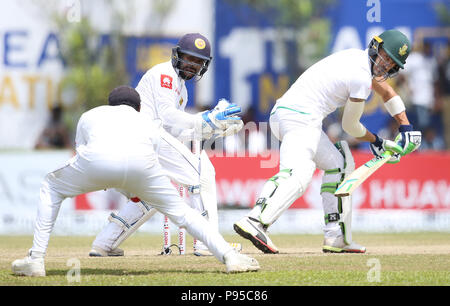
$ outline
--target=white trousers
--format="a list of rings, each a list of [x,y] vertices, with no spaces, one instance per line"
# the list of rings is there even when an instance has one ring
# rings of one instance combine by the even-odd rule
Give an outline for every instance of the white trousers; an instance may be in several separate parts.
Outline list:
[[[185,187],[200,185],[200,161],[199,157],[193,154],[185,145],[168,133],[162,130],[160,145],[158,153],[158,160],[167,176],[174,182]],[[203,204],[200,194],[196,193],[197,194],[189,194],[189,205],[202,213],[206,208]],[[218,228],[218,220],[210,220],[212,224]],[[213,204],[217,207],[217,203]]]
[[[223,255],[232,248],[219,233],[217,229],[212,227],[200,213],[187,205],[181,198],[169,179],[164,173],[155,156],[116,156],[109,153],[96,156],[90,156],[89,160],[77,155],[64,167],[48,174],[45,178],[41,186],[37,218],[35,225],[33,245],[31,251],[35,252],[46,253],[50,236],[62,201],[66,198],[93,191],[111,188],[123,189],[149,203],[160,212],[167,216],[177,226],[186,228],[187,232],[196,238],[204,242],[210,251],[223,263]]]
[[[158,160],[161,166],[162,173],[168,176],[174,183],[187,187],[192,186],[196,186],[200,184],[200,161],[199,157],[193,154],[190,149],[166,131],[162,130],[160,143],[158,153]],[[123,231],[114,223],[109,223],[96,237],[92,245],[106,250],[110,250],[115,242]],[[208,214],[209,218],[207,220],[215,229],[219,230],[217,214],[217,203],[203,203],[202,199],[199,193],[190,193],[188,197],[188,202],[191,207],[202,213],[206,210],[214,209],[215,211]],[[129,201],[119,210],[118,215],[130,224],[134,223],[138,220],[143,217],[143,212],[135,202]],[[196,243],[196,248],[206,248],[203,244],[203,240],[199,239]],[[135,197],[135,194],[128,194],[127,197]],[[146,201],[147,204],[153,206],[152,202]]]
[[[330,140],[326,134],[322,131],[322,118],[318,115],[304,114],[286,109],[277,109],[275,113],[270,117],[270,127],[275,136],[281,141],[280,154],[280,170],[285,169],[294,169],[299,176],[304,191],[309,185],[316,168],[323,170],[327,170],[339,168],[343,169],[344,163],[344,157]],[[321,193],[324,214],[338,213],[338,200],[332,193]],[[336,182],[340,182],[340,174],[325,175],[322,183]],[[332,223],[324,228],[325,234],[330,231],[334,231],[334,235],[340,234],[340,228],[336,223]]]

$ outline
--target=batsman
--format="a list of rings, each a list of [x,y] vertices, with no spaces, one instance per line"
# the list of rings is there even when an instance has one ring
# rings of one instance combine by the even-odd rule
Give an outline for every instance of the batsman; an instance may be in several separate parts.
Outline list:
[[[367,50],[349,49],[334,53],[318,62],[305,71],[281,98],[277,100],[270,114],[270,126],[273,133],[281,142],[279,172],[266,182],[254,207],[249,214],[234,224],[234,230],[243,237],[250,240],[256,247],[265,253],[279,253],[278,249],[268,236],[267,230],[295,200],[302,196],[310,183],[316,167],[324,171],[321,192],[324,215],[324,234],[323,251],[337,253],[365,253],[366,248],[352,241],[351,223],[352,209],[351,196],[338,198],[333,195],[340,182],[354,170],[355,164],[348,144],[344,141],[333,144],[321,128],[323,119],[338,108],[343,107],[342,127],[345,132],[361,141],[369,142],[372,153],[379,158],[386,150],[394,153],[388,163],[398,163],[401,157],[416,150],[421,145],[421,131],[415,131],[408,119],[402,99],[386,81],[403,69],[410,51],[410,42],[404,34],[396,30],[388,30],[372,38]],[[387,112],[399,123],[399,133],[395,140],[383,139],[368,130],[360,121],[366,101],[373,90],[382,97]]]

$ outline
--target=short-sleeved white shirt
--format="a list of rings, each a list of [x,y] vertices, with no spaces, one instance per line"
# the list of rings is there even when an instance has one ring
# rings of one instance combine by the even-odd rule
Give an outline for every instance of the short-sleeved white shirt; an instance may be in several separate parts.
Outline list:
[[[367,99],[371,92],[372,77],[370,67],[370,61],[368,55],[368,50],[350,49],[334,53],[316,63],[306,70],[289,89],[282,97],[278,99],[274,109],[280,106],[291,109],[310,114],[318,115],[323,118],[335,111],[338,107],[343,107],[349,98],[363,99]]]
[[[146,117],[131,107],[126,105],[120,105],[116,106],[104,105],[92,109],[84,113],[80,118],[78,122],[75,142],[77,153],[88,159],[93,156],[97,158],[102,155],[109,156],[133,156],[134,154],[147,155],[151,158],[156,159],[155,151],[158,151],[160,133],[159,132],[159,127]]]

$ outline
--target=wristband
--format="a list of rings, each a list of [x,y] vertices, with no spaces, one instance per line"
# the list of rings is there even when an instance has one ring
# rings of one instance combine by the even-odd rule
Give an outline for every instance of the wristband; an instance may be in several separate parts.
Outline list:
[[[406,109],[403,101],[400,96],[396,95],[384,103],[385,107],[389,113],[392,117],[402,112]]]
[[[399,128],[399,132],[402,133],[412,131],[413,129],[412,125],[400,125]]]
[[[373,142],[371,143],[378,147],[382,147],[383,142],[381,138],[376,134],[373,133],[374,137],[375,135],[376,140]]]

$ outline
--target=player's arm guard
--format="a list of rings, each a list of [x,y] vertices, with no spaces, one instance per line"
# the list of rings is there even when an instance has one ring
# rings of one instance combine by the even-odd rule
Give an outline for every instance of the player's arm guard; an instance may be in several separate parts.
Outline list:
[[[366,134],[367,129],[360,123],[360,119],[363,113],[364,109],[364,102],[354,102],[350,100],[345,105],[343,114],[342,123],[343,130],[350,135],[357,138],[362,137]]]

